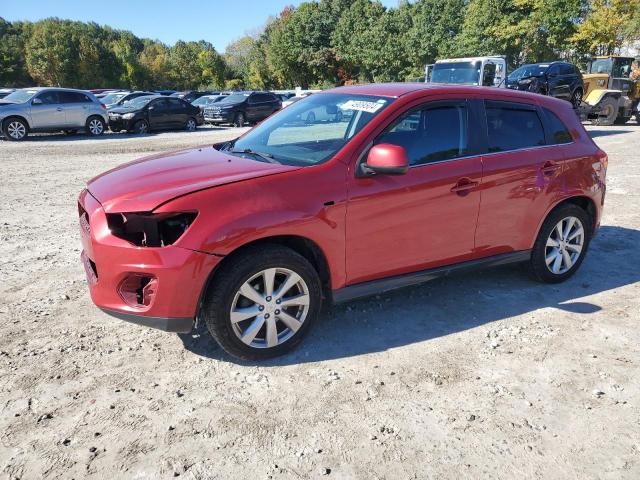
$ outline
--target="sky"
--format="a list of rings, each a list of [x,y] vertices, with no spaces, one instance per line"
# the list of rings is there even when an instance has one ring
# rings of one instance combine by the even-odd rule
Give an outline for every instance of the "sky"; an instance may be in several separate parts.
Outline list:
[[[211,42],[219,52],[224,52],[226,45],[245,34],[259,30],[266,22],[269,16],[276,16],[287,5],[300,5],[301,0],[200,0],[156,0],[152,1],[130,0],[115,0],[91,2],[76,0],[22,0],[16,1],[0,0],[0,16],[9,21],[23,20],[34,21],[50,17],[84,21],[91,21],[118,29],[129,30],[138,37],[157,39],[170,45],[179,40],[191,41],[204,40]],[[381,0],[385,6],[392,7],[398,5],[398,0]]]

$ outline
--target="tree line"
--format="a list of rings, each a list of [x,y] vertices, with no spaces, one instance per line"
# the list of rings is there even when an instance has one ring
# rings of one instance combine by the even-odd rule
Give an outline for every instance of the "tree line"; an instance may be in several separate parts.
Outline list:
[[[156,40],[136,37],[133,33],[97,24],[51,18],[35,22],[0,20],[0,85],[16,87],[38,85],[86,88],[113,87],[143,89],[250,88],[259,89],[324,87],[355,83],[410,80],[422,76],[425,65],[439,58],[504,54],[512,67],[525,63],[561,59],[583,64],[590,55],[615,54],[622,45],[640,40],[640,0],[402,0],[396,8],[386,8],[377,0],[320,0],[285,8],[278,16],[270,18],[258,34],[241,36],[220,53],[207,41],[179,41],[172,47]]]

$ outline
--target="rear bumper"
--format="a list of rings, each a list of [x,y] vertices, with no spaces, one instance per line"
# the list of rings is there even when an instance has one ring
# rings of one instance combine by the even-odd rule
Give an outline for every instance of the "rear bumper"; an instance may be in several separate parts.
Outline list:
[[[196,316],[201,294],[210,274],[220,261],[221,257],[174,246],[154,248],[139,247],[112,235],[108,227],[105,213],[98,201],[86,189],[79,197],[82,250],[81,258],[86,272],[91,298],[95,305],[115,317],[131,322],[168,331],[186,332],[190,330]],[[153,278],[152,292],[143,303],[143,290],[137,290],[138,296],[130,290],[131,279]]]

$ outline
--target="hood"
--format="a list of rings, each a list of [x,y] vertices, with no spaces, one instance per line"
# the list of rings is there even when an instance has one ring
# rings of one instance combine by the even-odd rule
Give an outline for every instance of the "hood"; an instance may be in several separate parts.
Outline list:
[[[142,110],[142,108],[135,108],[129,107],[119,106],[115,104],[110,104],[112,105],[107,105],[107,109],[108,109],[110,113],[116,113],[120,114],[131,113],[135,113]]]
[[[197,191],[230,183],[298,169],[299,167],[268,163],[226,154],[211,147],[202,148],[157,155],[131,162],[99,175],[88,182],[88,190],[102,205],[106,213],[151,211],[160,205],[177,197]]]

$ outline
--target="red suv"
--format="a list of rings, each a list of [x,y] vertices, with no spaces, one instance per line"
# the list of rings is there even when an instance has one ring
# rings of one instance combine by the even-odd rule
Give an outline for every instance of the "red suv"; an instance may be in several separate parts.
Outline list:
[[[569,278],[579,267],[601,218],[608,156],[591,141],[568,102],[529,93],[491,88],[410,84],[381,84],[338,88],[310,96],[277,113],[236,140],[227,143],[150,157],[116,168],[91,180],[78,199],[84,262],[93,302],[105,311],[124,320],[169,331],[189,332],[197,318],[204,321],[213,337],[229,354],[246,359],[259,359],[282,354],[296,346],[317,320],[323,301],[343,301],[429,280],[455,271],[514,262],[527,262],[535,278],[552,284]],[[325,112],[310,123],[309,112]]]

